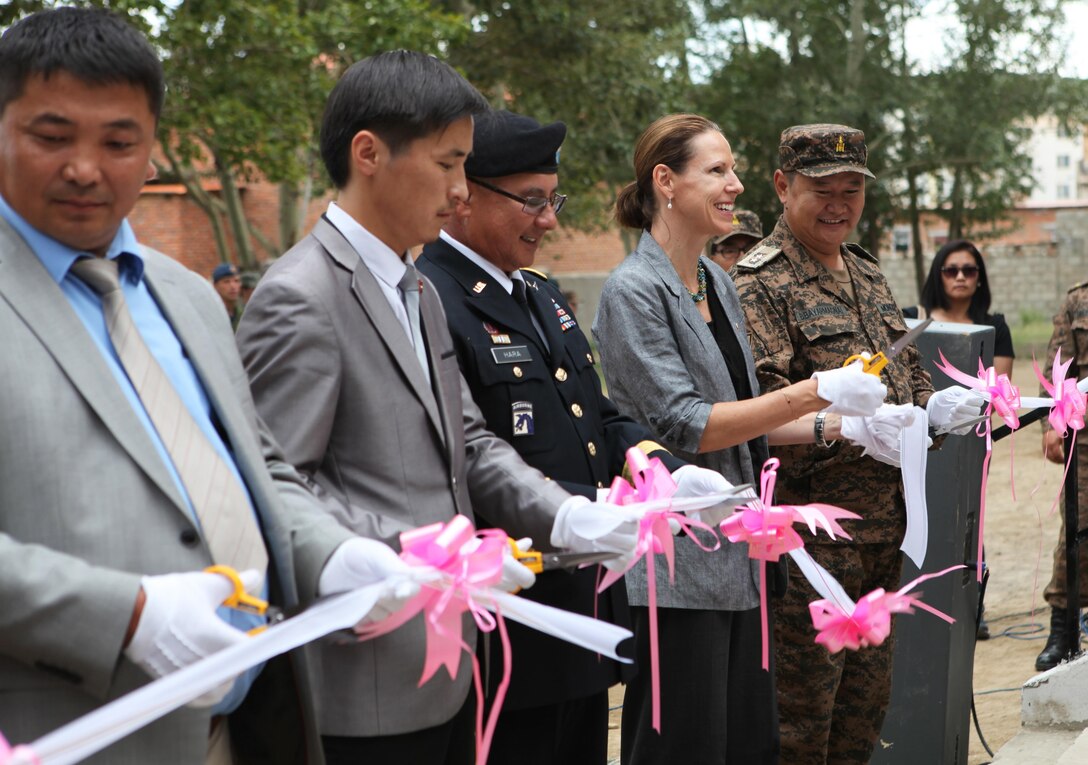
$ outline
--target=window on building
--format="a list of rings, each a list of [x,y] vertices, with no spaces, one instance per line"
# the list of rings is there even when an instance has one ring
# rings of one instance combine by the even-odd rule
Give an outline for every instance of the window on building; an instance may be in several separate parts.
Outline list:
[[[1059,184],[1057,187],[1057,198],[1063,200],[1071,198],[1071,193],[1070,186],[1066,184]]]
[[[1070,155],[1057,155],[1057,166],[1060,168],[1068,168],[1070,165]]]
[[[893,247],[896,252],[901,253],[905,253],[910,249],[910,228],[902,226],[896,226],[893,230]]]

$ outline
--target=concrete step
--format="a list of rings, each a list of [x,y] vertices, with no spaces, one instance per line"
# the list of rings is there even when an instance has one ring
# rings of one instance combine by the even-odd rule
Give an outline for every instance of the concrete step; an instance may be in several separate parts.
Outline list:
[[[1088,685],[1088,654],[1060,665],[1027,681],[1022,688],[1021,720],[1023,727],[1019,733],[995,754],[993,765],[1085,765],[1088,761],[1088,695],[1083,691]]]

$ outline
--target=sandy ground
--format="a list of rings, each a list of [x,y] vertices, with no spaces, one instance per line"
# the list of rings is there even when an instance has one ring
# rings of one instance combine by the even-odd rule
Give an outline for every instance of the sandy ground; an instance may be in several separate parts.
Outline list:
[[[1041,595],[1050,576],[1052,551],[1056,541],[1060,523],[1058,511],[1050,512],[1061,481],[1061,466],[1043,461],[1039,425],[1034,425],[995,445],[987,496],[985,539],[990,575],[986,596],[986,615],[993,637],[976,645],[974,672],[975,704],[982,734],[993,753],[1014,736],[1020,728],[1020,687],[1035,674],[1034,659],[1042,648],[1049,628],[1049,611]],[[621,686],[612,690],[609,763],[619,763],[619,717],[623,694]],[[1017,363],[1012,379],[1023,386],[1025,395],[1037,395],[1030,359]],[[973,728],[967,765],[983,765],[992,759]],[[1014,485],[1017,498],[1011,497]]]

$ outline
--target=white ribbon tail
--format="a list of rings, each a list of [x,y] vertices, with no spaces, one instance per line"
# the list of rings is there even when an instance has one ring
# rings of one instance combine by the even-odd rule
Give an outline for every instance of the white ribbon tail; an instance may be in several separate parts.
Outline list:
[[[594,652],[624,663],[632,663],[631,659],[617,655],[618,644],[632,636],[631,631],[597,619],[566,611],[490,588],[486,596],[501,608],[502,616],[531,628]]]
[[[845,613],[852,613],[856,605],[836,579],[813,559],[809,553],[802,547],[788,553],[797,565],[800,571],[822,597],[840,606]]]
[[[352,627],[368,614],[388,585],[384,582],[333,596],[315,604],[299,615],[273,626],[243,642],[227,648],[127,694],[47,734],[28,746],[39,756],[41,765],[66,765],[80,761],[237,676],[246,669],[335,631]]]
[[[900,459],[906,509],[906,529],[901,549],[920,570],[923,566],[928,546],[928,515],[926,489],[926,482],[928,451],[928,416],[926,410],[916,406],[914,423],[900,431]]]

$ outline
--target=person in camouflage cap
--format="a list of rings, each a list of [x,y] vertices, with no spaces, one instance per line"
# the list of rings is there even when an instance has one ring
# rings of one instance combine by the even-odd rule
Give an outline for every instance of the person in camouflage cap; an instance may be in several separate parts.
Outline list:
[[[772,391],[808,377],[815,370],[833,368],[855,353],[884,350],[907,330],[902,316],[875,258],[859,246],[845,241],[860,219],[864,206],[866,179],[875,177],[868,169],[864,133],[848,126],[822,124],[791,127],[780,135],[780,168],[774,173],[774,185],[784,209],[772,233],[735,265],[733,275],[745,313],[759,384],[764,391]],[[775,608],[774,627],[783,764],[868,763],[879,734],[890,695],[894,631],[881,646],[831,654],[817,643],[807,604],[820,597],[802,577],[792,577],[788,592]],[[806,541],[806,547],[855,600],[880,586],[891,592],[898,587],[901,569],[900,545],[905,531],[905,504],[896,453],[872,457],[861,446],[841,441],[827,442],[820,431],[815,444],[771,447],[771,455],[781,460],[775,501],[781,504],[829,503],[859,513],[864,519],[843,524],[854,543],[826,543],[820,539]],[[881,372],[890,405],[925,406],[934,392],[916,347],[910,345]],[[952,404],[936,413],[935,421],[947,421]],[[901,411],[887,404],[874,418],[886,411]]]
[[[730,233],[723,236],[712,242],[708,255],[711,260],[727,271],[756,244],[764,237],[762,225],[757,214],[753,212],[744,210],[734,210],[732,221],[732,229]]]

